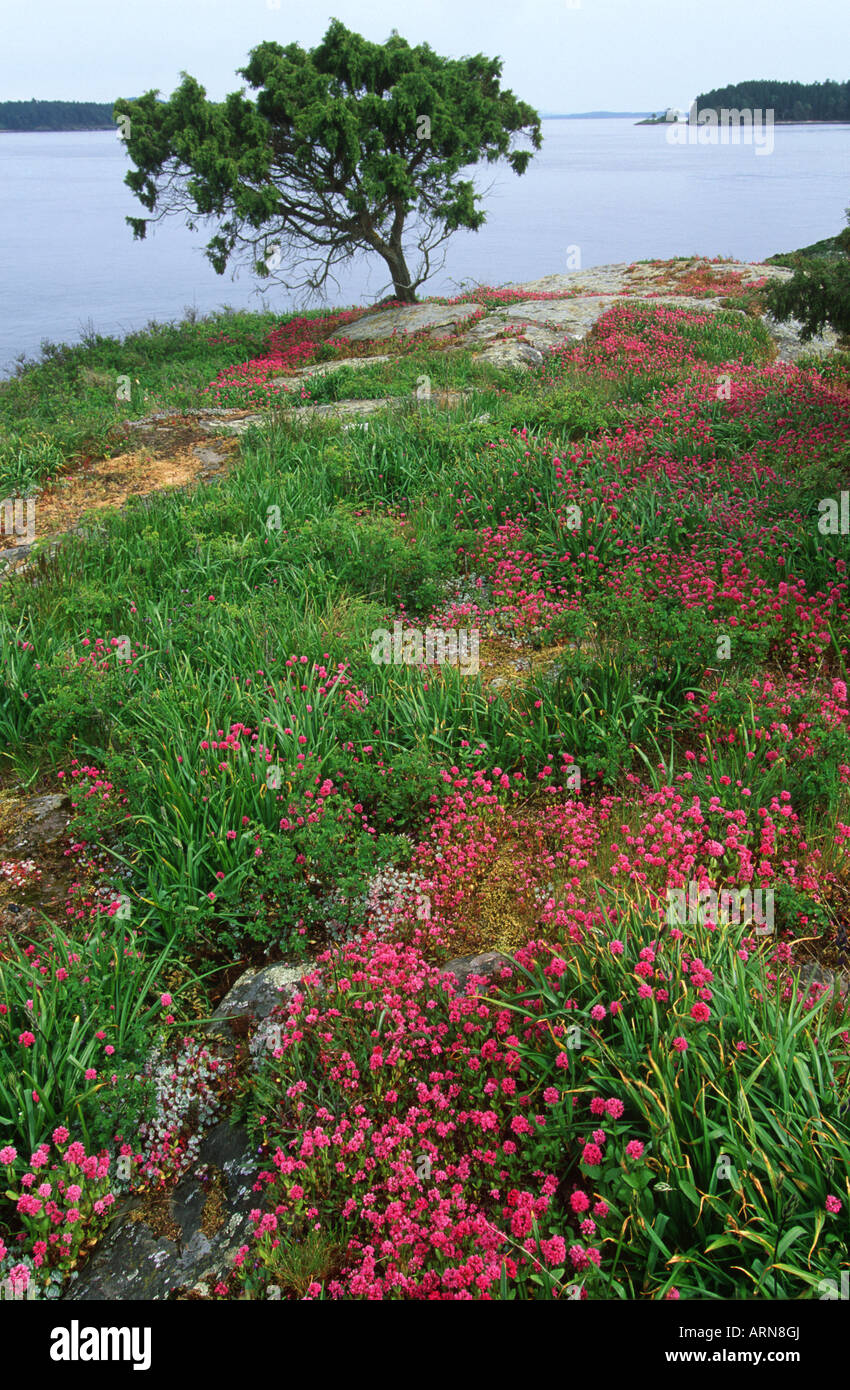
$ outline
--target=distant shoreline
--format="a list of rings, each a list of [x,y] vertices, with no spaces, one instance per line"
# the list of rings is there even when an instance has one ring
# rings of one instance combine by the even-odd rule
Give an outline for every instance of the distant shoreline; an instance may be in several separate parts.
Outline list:
[[[114,128],[114,102],[104,102],[33,98],[29,101],[19,100],[0,100],[0,133],[60,133],[85,132]]]
[[[545,113],[540,119],[623,119],[650,116],[654,113],[642,111],[627,111],[623,112],[605,111],[593,111],[580,113]]]
[[[115,130],[114,124],[99,126],[64,126],[34,127],[24,130],[0,127],[0,135],[7,134],[54,133],[90,133]]]
[[[102,125],[82,126],[34,126],[22,129],[0,126],[0,134],[61,133],[89,133],[116,129],[114,122]],[[646,114],[641,112],[589,112],[587,113],[562,113],[541,115],[541,120],[635,119]],[[652,121],[640,120],[636,124],[652,124]]]
[[[850,126],[850,118],[838,120],[816,119],[804,121],[799,120],[773,119],[773,126],[816,126],[820,127],[828,125]],[[665,117],[660,119],[644,119],[636,121],[635,125],[642,126],[688,125],[698,123],[691,123],[686,119],[668,122]],[[716,110],[711,107],[705,107],[700,110]]]
[[[599,120],[632,119],[637,126],[689,125],[687,118],[677,122],[669,122],[664,118],[660,119],[647,117],[637,112],[592,112],[588,113],[564,113],[548,114],[541,117],[542,120]],[[72,133],[97,133],[115,130],[115,124],[91,126],[42,126],[25,129],[14,129],[0,126],[0,136],[4,135]],[[772,122],[776,126],[850,126],[850,119],[836,120],[815,120],[799,121],[776,119]]]

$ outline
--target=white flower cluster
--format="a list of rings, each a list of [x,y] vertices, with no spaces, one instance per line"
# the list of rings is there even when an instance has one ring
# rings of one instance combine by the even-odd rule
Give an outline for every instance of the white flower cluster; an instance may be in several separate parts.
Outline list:
[[[340,940],[360,936],[359,928],[348,924],[362,924],[362,929],[375,931],[381,934],[392,934],[398,920],[430,920],[430,900],[419,891],[420,878],[418,874],[387,866],[367,879],[364,890],[351,898],[336,889],[323,899],[324,927],[331,939]],[[341,909],[339,919],[334,914],[334,906]]]
[[[420,879],[418,874],[389,866],[369,878],[365,897],[369,929],[385,935],[391,935],[400,919],[405,922],[430,919],[430,899],[419,890]]]
[[[492,583],[488,577],[472,572],[468,575],[449,578],[444,587],[444,601],[448,604],[473,604],[489,606],[492,595]]]
[[[183,1052],[175,1061],[160,1049],[154,1050],[145,1069],[153,1076],[156,1090],[155,1112],[151,1120],[140,1127],[140,1137],[145,1154],[145,1170],[167,1165],[180,1173],[197,1161],[204,1133],[216,1118],[221,1107],[217,1083],[226,1064],[204,1045],[191,1038],[183,1038]]]

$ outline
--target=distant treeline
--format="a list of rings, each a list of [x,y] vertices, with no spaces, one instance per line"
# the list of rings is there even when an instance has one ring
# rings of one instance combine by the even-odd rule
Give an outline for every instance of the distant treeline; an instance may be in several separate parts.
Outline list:
[[[850,81],[842,83],[831,80],[813,83],[785,82],[774,80],[752,80],[731,85],[701,94],[696,100],[697,109],[773,110],[775,121],[850,121]]]
[[[114,127],[112,103],[79,102],[73,101],[50,101],[33,99],[29,101],[0,101],[0,130],[11,131],[65,131],[103,129]]]

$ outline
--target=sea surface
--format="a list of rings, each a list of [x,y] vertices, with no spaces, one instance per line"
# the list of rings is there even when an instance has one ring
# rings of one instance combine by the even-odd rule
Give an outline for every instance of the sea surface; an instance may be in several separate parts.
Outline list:
[[[678,255],[728,256],[749,261],[809,244],[842,229],[850,196],[850,125],[777,126],[771,131],[772,153],[760,152],[756,143],[671,144],[669,126],[639,126],[630,119],[544,120],[544,146],[521,178],[506,168],[483,165],[475,177],[486,193],[487,225],[478,233],[458,232],[447,244],[444,265],[419,293],[457,294],[464,286],[524,281],[571,268]],[[217,276],[202,254],[209,233],[191,233],[176,220],[158,225],[143,243],[135,241],[124,217],[145,214],[122,179],[131,166],[116,133],[0,133],[0,375],[10,373],[19,354],[36,355],[42,342],[76,342],[85,331],[118,336],[155,321],[179,319],[189,307],[202,314],[220,306],[290,309],[305,302],[279,287],[261,286],[247,274]],[[382,260],[363,258],[346,269],[328,302],[341,306],[375,301],[390,291]]]

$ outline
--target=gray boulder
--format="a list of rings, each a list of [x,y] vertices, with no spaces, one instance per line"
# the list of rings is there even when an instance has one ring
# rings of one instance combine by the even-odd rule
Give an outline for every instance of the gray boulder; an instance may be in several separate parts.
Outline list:
[[[542,365],[544,358],[544,353],[532,345],[514,340],[505,340],[491,344],[477,355],[479,361],[486,362],[501,368],[521,367],[526,369]]]
[[[344,329],[344,336],[351,341],[389,338],[395,333],[407,335],[424,330],[442,330],[448,332],[480,311],[480,305],[467,303],[453,305],[427,304],[402,306],[367,315]]]
[[[19,804],[21,829],[7,840],[4,849],[14,851],[35,851],[42,847],[53,843],[67,833],[70,810],[70,797],[64,793],[35,795],[24,799]]]
[[[283,1005],[298,991],[302,975],[310,968],[307,963],[298,965],[274,964],[261,969],[251,968],[239,978],[218,1006],[214,1018],[219,1019],[249,1017],[261,1020],[267,1017],[275,1007]]]
[[[163,1205],[145,1204],[141,1197],[128,1196],[119,1200],[109,1230],[77,1277],[73,1277],[63,1297],[68,1301],[161,1301],[177,1289],[190,1288],[206,1294],[229,1271],[240,1246],[249,1242],[253,1226],[248,1212],[259,1204],[253,1188],[258,1163],[244,1130],[222,1122],[209,1132],[201,1147],[198,1165],[179,1183]]]
[[[793,362],[806,355],[822,357],[833,351],[839,342],[838,336],[832,329],[827,328],[807,342],[803,342],[800,337],[801,324],[793,319],[780,323],[768,315],[762,317],[777,346],[777,355],[780,361]]]
[[[482,977],[489,983],[498,982],[502,969],[515,969],[515,963],[512,959],[497,951],[489,951],[478,955],[456,958],[443,967],[441,974],[452,978],[460,991],[464,990],[469,979],[474,976]]]

